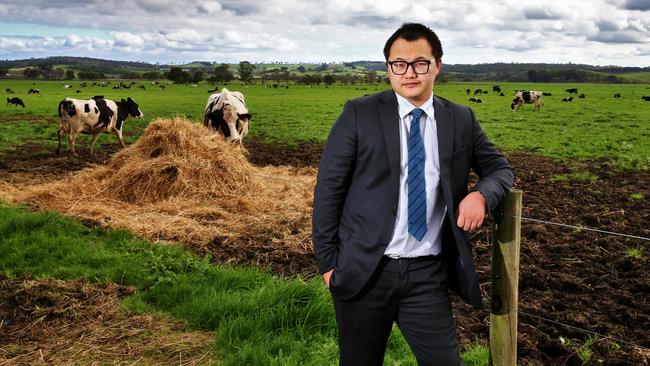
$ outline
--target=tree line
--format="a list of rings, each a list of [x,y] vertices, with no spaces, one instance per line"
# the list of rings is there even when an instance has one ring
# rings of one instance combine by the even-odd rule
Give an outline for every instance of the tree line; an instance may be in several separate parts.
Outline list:
[[[117,61],[72,57],[49,57],[51,58],[8,61],[0,61],[0,77],[6,75],[11,68],[24,68],[22,73],[25,78],[34,79],[69,80],[75,79],[92,80],[109,78],[158,80],[168,79],[178,83],[197,83],[203,81],[226,83],[236,80],[246,83],[258,82],[263,83],[333,84],[380,83],[387,83],[385,63],[378,61],[360,61],[337,64],[309,64],[289,67],[281,64],[264,64],[256,65],[244,60],[234,67],[226,63],[219,64],[204,62],[199,62],[184,66],[154,65],[145,63]],[[455,81],[459,82],[480,81],[509,82],[567,82],[626,83],[635,82],[620,76],[626,73],[650,72],[650,68],[607,66],[597,66],[570,64],[544,64],[495,63],[489,64],[465,65],[461,64],[451,65],[444,64],[437,82]]]

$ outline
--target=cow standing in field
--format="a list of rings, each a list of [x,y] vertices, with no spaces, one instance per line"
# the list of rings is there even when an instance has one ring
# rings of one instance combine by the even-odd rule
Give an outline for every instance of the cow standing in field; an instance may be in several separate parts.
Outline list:
[[[15,106],[22,106],[24,109],[25,105],[21,98],[15,97],[10,97],[12,98],[7,97],[7,105],[13,104]]]
[[[40,91],[41,90],[37,89],[30,88],[28,92],[28,94],[39,94],[40,96]]]
[[[578,94],[578,89],[576,88],[571,88],[564,90],[570,94]]]
[[[131,98],[117,102],[98,96],[88,100],[79,100],[71,98],[67,98],[60,102],[58,110],[60,121],[60,126],[57,133],[58,137],[58,144],[57,153],[61,152],[61,137],[62,133],[67,133],[71,152],[76,157],[75,140],[79,133],[92,134],[93,136],[90,149],[92,154],[94,151],[94,145],[100,133],[115,133],[123,147],[125,147],[122,135],[122,128],[124,120],[129,116],[137,117],[138,118],[144,116],[137,103]]]
[[[209,96],[204,113],[204,125],[210,129],[215,133],[220,132],[226,140],[241,144],[244,138],[248,133],[249,124],[251,116],[245,103],[243,94],[239,92],[231,92],[224,87],[221,92]]]
[[[534,104],[534,110],[537,111],[539,110],[541,105],[543,105],[542,96],[543,95],[541,91],[518,91],[515,96],[512,102],[511,107],[511,111],[517,111],[525,104]]]

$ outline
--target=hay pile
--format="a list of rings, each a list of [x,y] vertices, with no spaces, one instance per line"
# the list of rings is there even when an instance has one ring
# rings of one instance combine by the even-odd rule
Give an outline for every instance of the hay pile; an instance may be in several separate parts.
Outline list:
[[[210,252],[219,252],[220,248],[229,253],[227,257],[219,258],[238,262],[265,263],[264,256],[279,250],[285,256],[292,253],[311,253],[310,234],[311,210],[315,177],[313,169],[295,169],[287,167],[255,167],[248,162],[245,150],[217,138],[212,139],[204,128],[181,117],[173,119],[157,119],[151,123],[137,142],[117,153],[107,165],[88,168],[60,181],[45,184],[9,189],[5,185],[1,190],[11,202],[26,202],[36,207],[56,210],[71,216],[98,223],[103,226],[128,228],[138,235],[157,241],[173,240],[201,247]]]

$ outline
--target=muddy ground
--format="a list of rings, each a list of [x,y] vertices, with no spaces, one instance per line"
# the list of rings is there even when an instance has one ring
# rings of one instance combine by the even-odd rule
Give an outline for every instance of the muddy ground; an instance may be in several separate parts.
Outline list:
[[[521,365],[650,365],[650,285],[648,241],[523,220],[521,245],[518,359]],[[522,217],[591,228],[646,238],[650,237],[650,171],[622,171],[612,168],[607,161],[559,161],[522,152],[506,152],[516,171],[516,188],[524,192]],[[0,158],[0,182],[24,183],[60,179],[69,173],[94,164],[103,164],[117,149],[116,145],[103,146],[91,157],[83,145],[79,150],[81,157],[58,156],[36,144],[22,146]],[[249,248],[239,245],[225,251],[222,243],[214,243],[213,257],[220,261],[260,264],[280,273],[314,273],[316,266],[311,252],[301,253],[289,258],[275,247],[260,251],[260,246]],[[319,143],[300,143],[293,148],[249,138],[246,143],[251,162],[257,165],[317,166],[322,148]],[[456,300],[454,306],[461,342],[466,345],[474,341],[489,339],[489,309],[476,311]],[[490,225],[474,233],[476,264],[487,305],[490,297]],[[633,249],[640,249],[640,256],[635,256]],[[585,180],[586,171],[594,178]],[[589,362],[583,363],[589,353]]]

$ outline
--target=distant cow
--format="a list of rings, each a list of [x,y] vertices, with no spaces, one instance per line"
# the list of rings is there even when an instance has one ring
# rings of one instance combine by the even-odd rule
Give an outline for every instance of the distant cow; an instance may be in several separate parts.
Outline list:
[[[612,96],[615,98],[621,98],[621,94],[620,93],[616,93]]]
[[[579,98],[583,99],[587,96],[583,93],[579,95],[578,98]]]
[[[576,94],[578,93],[578,89],[576,88],[571,88],[564,90],[570,94]]]
[[[21,98],[15,97],[10,97],[12,98],[7,97],[7,105],[13,104],[15,106],[22,106],[23,108],[25,107],[24,103]]]
[[[481,94],[483,93],[483,90],[481,89],[477,89],[474,91],[474,95]]]
[[[108,99],[104,99],[103,96],[96,96],[88,100],[80,100],[69,98],[65,99],[59,103],[58,112],[60,119],[60,126],[58,132],[58,144],[57,153],[61,152],[61,137],[62,133],[68,134],[68,138],[71,151],[73,155],[77,155],[75,148],[75,139],[79,133],[92,134],[91,153],[94,151],[94,145],[100,133],[115,133],[123,147],[125,147],[122,136],[122,128],[124,120],[129,116],[138,117],[144,116],[137,103],[131,98],[117,102]]]
[[[470,95],[471,91],[468,87],[465,91],[468,96]]]
[[[566,97],[561,100],[564,102],[572,102],[573,98],[574,97]]]
[[[511,107],[511,111],[517,111],[525,104],[534,104],[534,110],[537,111],[539,110],[541,105],[543,105],[542,95],[543,95],[541,91],[518,91],[515,96],[512,102]]]
[[[552,96],[552,93],[548,92],[543,92],[543,96]]]
[[[501,89],[499,85],[496,85],[492,86],[492,88],[493,92],[497,92],[501,93]]]
[[[14,92],[11,88],[7,88],[5,89],[6,93],[13,94],[14,94]]]
[[[650,96],[642,96],[641,99],[645,101],[650,101]]]
[[[41,90],[37,89],[30,88],[28,92],[28,94],[39,94],[40,96],[40,91]]]
[[[244,101],[244,95],[239,92],[231,92],[224,87],[221,92],[209,96],[204,112],[204,125],[216,133],[219,132],[224,136],[226,140],[241,144],[244,137],[248,134],[248,130],[251,116]]]
[[[469,98],[470,103],[471,102],[478,103],[483,103],[483,102],[480,98],[476,98],[472,97],[473,98]]]

